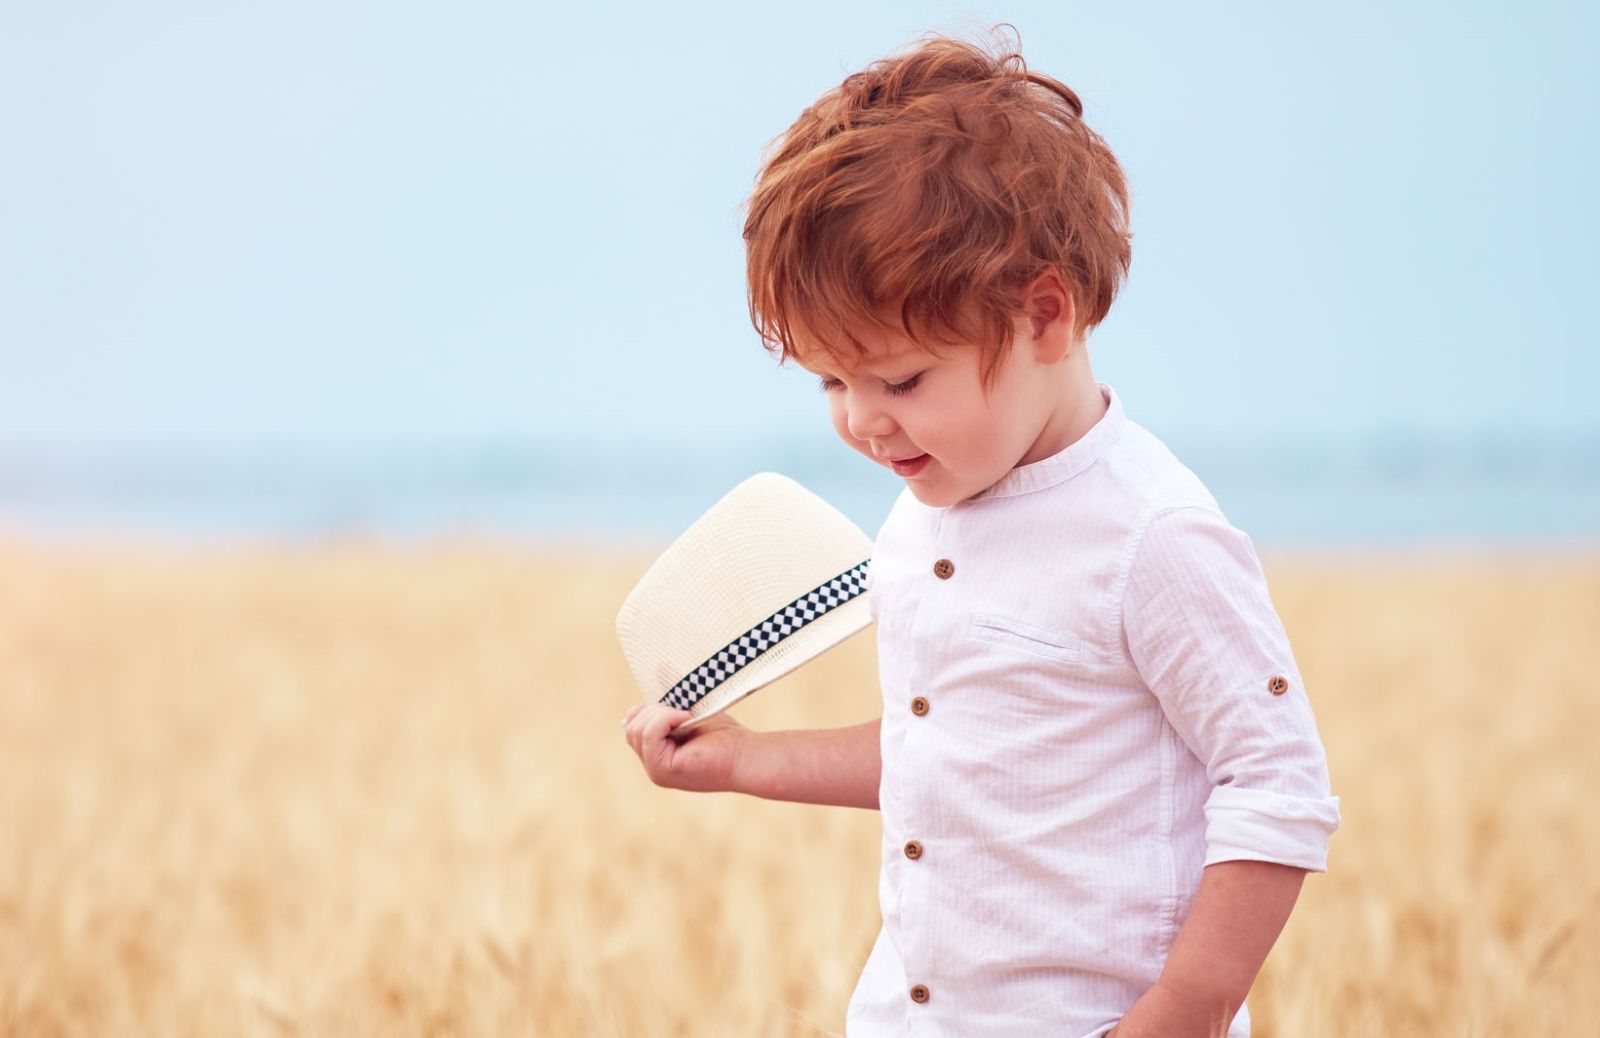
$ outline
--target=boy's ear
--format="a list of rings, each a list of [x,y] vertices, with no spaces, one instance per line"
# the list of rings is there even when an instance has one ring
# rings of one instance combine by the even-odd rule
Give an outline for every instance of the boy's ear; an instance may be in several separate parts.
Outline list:
[[[1024,313],[1037,357],[1041,363],[1054,363],[1068,354],[1073,344],[1075,324],[1075,304],[1072,294],[1066,290],[1059,277],[1052,269],[1037,276],[1024,290],[1023,299]]]

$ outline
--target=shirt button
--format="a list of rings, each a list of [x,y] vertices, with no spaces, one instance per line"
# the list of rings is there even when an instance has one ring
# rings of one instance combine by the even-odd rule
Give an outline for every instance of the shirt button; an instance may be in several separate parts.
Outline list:
[[[1269,680],[1268,689],[1273,695],[1281,695],[1285,693],[1289,687],[1287,679],[1281,675],[1275,675]]]
[[[926,715],[929,709],[929,702],[924,696],[916,696],[911,701],[911,711],[917,716],[921,716]]]
[[[906,858],[914,860],[919,859],[923,853],[923,848],[919,841],[914,839],[907,841],[903,848]]]
[[[940,559],[935,562],[933,569],[934,574],[941,579],[947,579],[952,575],[954,570],[953,563],[947,559]]]
[[[913,1001],[920,1004],[928,1001],[930,993],[928,987],[922,984],[916,984],[911,987],[909,991],[910,996]]]

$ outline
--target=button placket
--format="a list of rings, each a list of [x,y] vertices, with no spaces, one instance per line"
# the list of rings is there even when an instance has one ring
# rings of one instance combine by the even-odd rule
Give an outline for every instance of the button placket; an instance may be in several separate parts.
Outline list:
[[[951,615],[949,603],[938,592],[952,593],[957,589],[939,586],[920,596],[914,618],[913,645],[922,647],[908,676],[911,682],[906,734],[899,766],[904,773],[924,779],[916,784],[922,795],[907,798],[898,825],[902,839],[898,891],[902,964],[913,981],[921,974],[926,981],[930,962],[927,952],[933,902],[931,898],[932,873],[923,858],[927,849],[913,834],[925,835],[921,796],[927,796],[927,778],[933,774],[923,758],[931,758],[935,769],[937,755],[928,740],[938,737],[927,719],[932,709],[927,674],[939,672],[938,654],[944,649],[943,632]],[[948,509],[937,518],[929,544],[934,558],[927,571],[937,586],[949,581],[955,572],[955,562],[938,551],[944,524],[949,515]],[[914,1004],[926,1004],[932,996],[927,982],[918,982],[908,987],[908,996]],[[920,728],[928,734],[917,735]]]

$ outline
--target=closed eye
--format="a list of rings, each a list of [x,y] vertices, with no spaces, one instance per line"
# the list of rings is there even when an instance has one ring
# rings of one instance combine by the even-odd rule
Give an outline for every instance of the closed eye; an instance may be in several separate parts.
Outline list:
[[[899,396],[911,392],[919,382],[922,373],[920,373],[900,384],[886,385],[886,392],[893,396]],[[842,385],[842,381],[821,376],[818,382],[819,389],[824,392],[829,391]]]

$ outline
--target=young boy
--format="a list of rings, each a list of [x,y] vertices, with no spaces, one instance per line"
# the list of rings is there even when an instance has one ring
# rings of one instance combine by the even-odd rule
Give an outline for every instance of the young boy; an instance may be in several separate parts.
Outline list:
[[[1011,53],[996,57],[964,41],[932,36],[908,53],[874,63],[804,110],[760,175],[746,225],[752,317],[766,344],[819,376],[838,436],[906,481],[877,536],[868,581],[880,660],[882,718],[838,730],[757,732],[722,714],[680,742],[670,733],[689,714],[656,703],[628,711],[625,737],[658,785],[881,810],[880,929],[846,1011],[849,1038],[903,1035],[1119,1038],[1249,1035],[1244,997],[1294,904],[1306,871],[1322,871],[1339,813],[1305,687],[1249,537],[1231,525],[1206,487],[1093,376],[1084,340],[1106,314],[1130,259],[1125,178],[1105,142],[1084,125],[1078,96]]]

